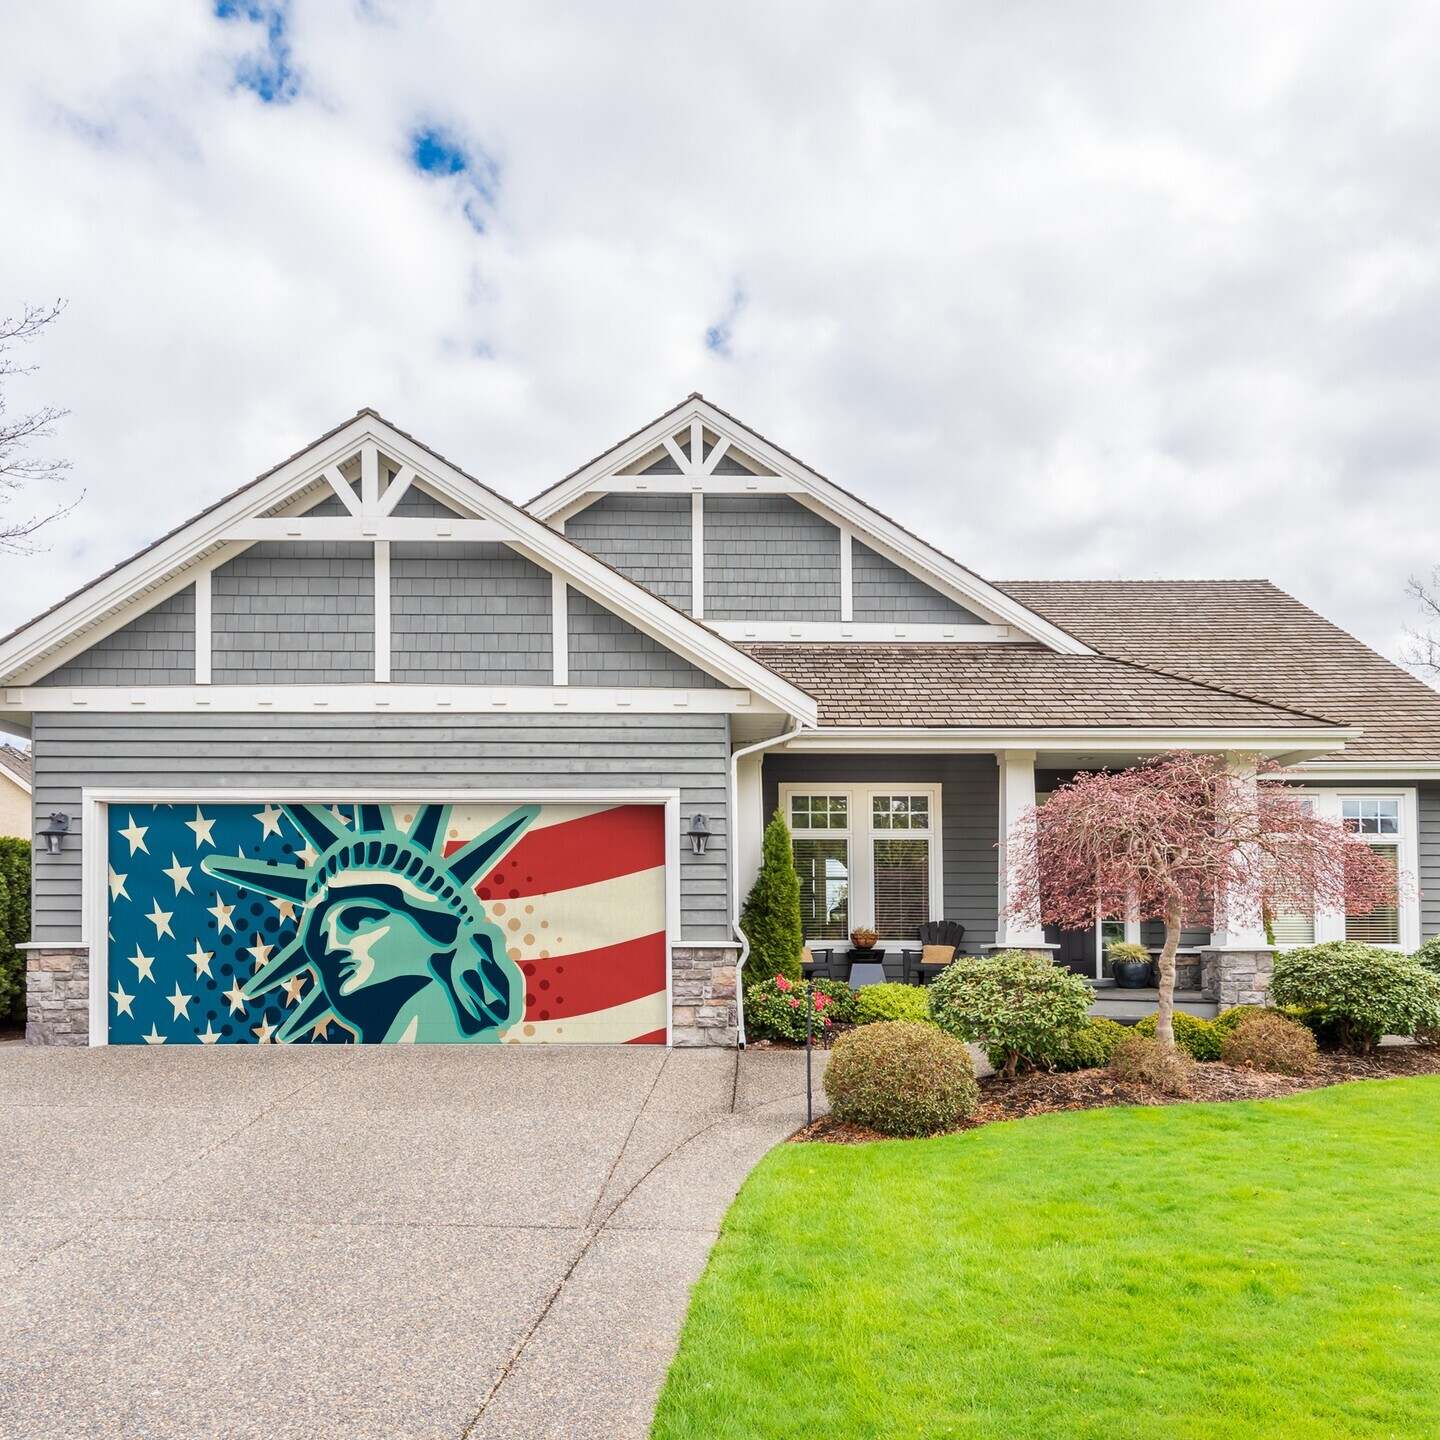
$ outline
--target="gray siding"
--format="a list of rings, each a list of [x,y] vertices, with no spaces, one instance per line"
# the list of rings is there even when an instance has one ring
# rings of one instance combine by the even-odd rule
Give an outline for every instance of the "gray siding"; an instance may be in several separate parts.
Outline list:
[[[853,619],[858,622],[930,623],[982,623],[974,613],[929,587],[916,577],[857,540],[852,540],[851,551],[853,607]]]
[[[422,543],[391,545],[392,680],[398,683],[550,685],[553,678],[550,613],[551,587],[550,574],[501,544]]]
[[[259,543],[214,572],[212,584],[213,638],[212,677],[215,684],[273,684],[366,683],[374,680],[373,626],[374,590],[372,546],[364,543]]]
[[[413,483],[397,502],[392,514],[397,517],[422,518],[462,518],[461,513],[418,487]]]
[[[708,620],[836,620],[840,619],[839,530],[787,496],[707,496],[705,502],[704,613]]]
[[[767,754],[763,759],[762,780],[766,820],[777,810],[781,783],[941,784],[944,916],[965,924],[964,950],[977,953],[996,940],[998,901],[998,839],[999,811],[998,767],[992,756],[879,755],[869,756]],[[886,956],[887,979],[901,979],[901,959],[898,954]]]
[[[682,689],[719,687],[721,683],[573,588],[568,591],[569,677],[571,685],[596,686],[664,687]]]
[[[1428,782],[1417,785],[1418,835],[1418,882],[1420,889],[1420,914],[1422,939],[1440,934],[1440,783]]]
[[[692,603],[691,499],[684,495],[644,495],[612,494],[603,497],[567,520],[563,532],[567,538],[672,604],[688,612]]]
[[[197,788],[223,801],[228,790],[272,786],[278,798],[285,789],[333,789],[337,801],[358,796],[367,789],[413,787],[427,789],[679,789],[683,814],[705,813],[717,838],[701,858],[680,837],[681,915],[685,939],[729,940],[726,801],[728,768],[728,723],[725,715],[635,716],[295,716],[289,715],[115,716],[37,714],[33,727],[36,816],[60,809],[72,817],[72,832],[60,857],[37,854],[34,875],[34,939],[73,940],[81,933],[81,788]]]
[[[195,682],[194,588],[189,586],[117,630],[41,679],[39,685],[101,686],[106,685],[145,686],[190,685]]]

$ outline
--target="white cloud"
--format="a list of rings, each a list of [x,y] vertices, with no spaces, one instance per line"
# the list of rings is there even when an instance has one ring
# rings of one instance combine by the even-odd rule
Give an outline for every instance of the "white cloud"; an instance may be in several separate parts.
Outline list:
[[[20,8],[6,18],[10,52],[27,58],[0,96],[3,308],[65,294],[70,310],[32,355],[44,368],[14,398],[71,406],[58,443],[89,493],[37,557],[5,559],[0,627],[7,628],[367,403],[520,499],[696,388],[992,576],[1267,575],[1391,654],[1410,615],[1402,584],[1440,559],[1437,257],[1440,16],[1429,4],[922,6],[733,5],[476,7],[292,0],[284,29],[299,93],[277,106],[234,84],[238,66],[265,53],[265,28],[197,6],[96,4]],[[479,234],[465,215],[465,187],[415,172],[412,139],[429,125],[495,163],[499,188]]]

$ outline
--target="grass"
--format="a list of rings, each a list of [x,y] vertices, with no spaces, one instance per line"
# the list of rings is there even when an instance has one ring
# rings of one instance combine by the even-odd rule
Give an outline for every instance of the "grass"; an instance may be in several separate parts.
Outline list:
[[[1440,1436],[1440,1077],[1345,1085],[1271,1101],[1054,1114],[927,1141],[779,1146],[757,1168],[738,1196],[695,1295],[652,1431],[657,1440],[715,1437],[1067,1437],[1165,1437],[1175,1439]]]

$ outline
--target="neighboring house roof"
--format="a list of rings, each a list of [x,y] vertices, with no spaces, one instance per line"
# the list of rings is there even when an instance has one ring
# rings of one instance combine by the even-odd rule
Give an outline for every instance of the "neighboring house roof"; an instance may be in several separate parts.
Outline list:
[[[821,727],[1043,727],[1052,728],[1172,726],[1312,730],[1332,724],[1330,718],[1260,701],[1134,663],[1097,655],[1061,656],[1038,645],[960,644],[748,643],[741,647],[818,699]]]
[[[0,745],[0,773],[7,776],[27,792],[31,791],[32,781],[32,761],[30,752],[7,745]]]
[[[1347,763],[1373,761],[1440,761],[1440,694],[1265,579],[1202,581],[997,581],[998,587],[1053,619],[1105,654],[1131,658],[1165,671],[1236,689],[1277,704],[1319,710],[1338,721],[1363,728],[1336,759]]]

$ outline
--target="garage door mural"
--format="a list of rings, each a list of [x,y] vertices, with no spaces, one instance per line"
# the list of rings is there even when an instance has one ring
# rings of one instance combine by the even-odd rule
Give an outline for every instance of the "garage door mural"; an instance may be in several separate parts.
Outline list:
[[[112,1043],[442,1043],[599,1042],[664,1044],[666,1023],[665,848],[663,811],[659,806],[267,804],[110,806],[109,817],[109,1037]]]

